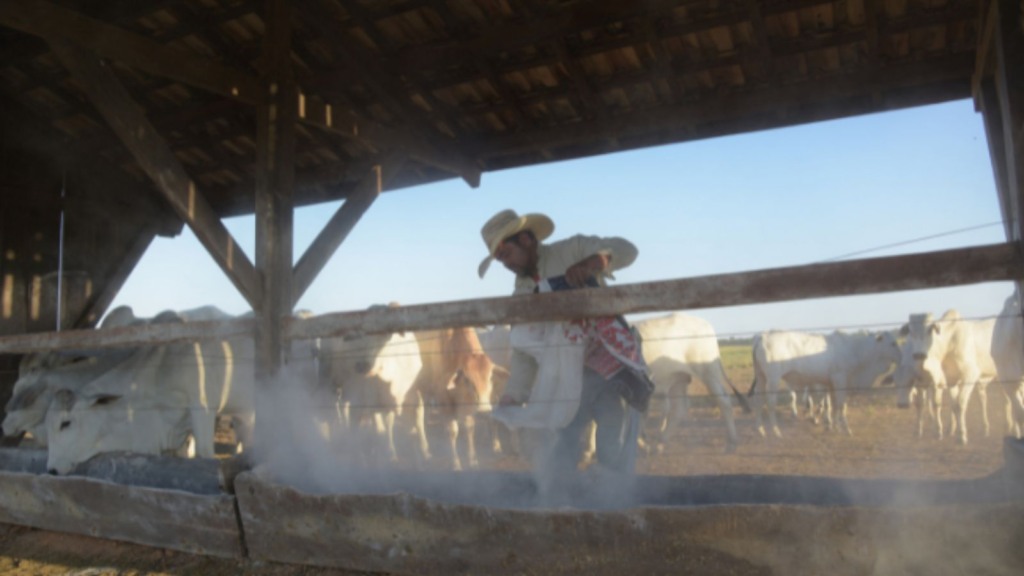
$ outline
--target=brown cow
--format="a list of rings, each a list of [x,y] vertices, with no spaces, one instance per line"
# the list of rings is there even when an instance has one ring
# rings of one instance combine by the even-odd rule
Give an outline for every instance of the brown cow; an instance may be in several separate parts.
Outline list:
[[[423,368],[414,386],[420,393],[426,405],[436,407],[445,423],[453,461],[453,469],[461,470],[462,466],[457,447],[457,441],[460,430],[466,439],[468,466],[475,469],[478,465],[474,439],[475,431],[475,415],[479,412],[490,412],[492,393],[492,378],[495,366],[484,352],[476,333],[472,328],[459,328],[417,332],[416,337],[419,345]]]

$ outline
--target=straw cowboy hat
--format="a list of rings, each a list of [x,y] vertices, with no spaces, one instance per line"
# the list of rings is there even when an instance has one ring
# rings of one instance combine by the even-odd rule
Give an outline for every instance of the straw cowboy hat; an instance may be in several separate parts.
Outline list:
[[[503,240],[521,231],[528,230],[532,231],[538,242],[550,236],[554,230],[554,222],[544,214],[533,213],[520,216],[513,210],[507,209],[499,212],[489,219],[481,229],[481,234],[489,254],[481,263],[478,268],[479,277],[483,278],[494,258],[495,252]]]

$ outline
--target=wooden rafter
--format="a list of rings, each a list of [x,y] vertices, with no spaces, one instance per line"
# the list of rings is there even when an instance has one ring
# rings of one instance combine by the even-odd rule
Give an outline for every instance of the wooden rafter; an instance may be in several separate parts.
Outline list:
[[[945,9],[909,14],[903,17],[879,23],[874,30],[880,30],[885,34],[897,34],[951,20],[972,20],[974,15],[969,6],[957,4]],[[655,38],[661,41],[709,31],[723,26],[738,25],[751,19],[746,9],[731,9],[726,12],[689,21],[656,27]],[[771,42],[773,55],[783,56],[801,53],[810,49],[821,49],[870,40],[872,28],[859,29],[812,38],[801,38]],[[737,55],[725,55],[696,63],[678,58],[672,62],[672,68],[678,74],[707,70],[715,67],[742,64]],[[597,41],[581,47],[576,51],[576,57],[584,57],[635,45],[636,38],[624,37]],[[533,58],[495,68],[494,72],[500,75],[540,67],[557,65],[561,60],[554,54],[541,54]],[[423,87],[434,90],[476,80],[481,73],[464,67],[458,74],[442,76]],[[792,9],[796,3],[780,2],[761,8],[762,18]],[[353,72],[346,67],[340,67],[329,72],[335,79],[347,77]],[[820,0],[802,3],[809,7],[823,4]],[[566,95],[567,88],[559,88],[558,97]],[[476,57],[486,57],[485,53]]]
[[[183,51],[168,49],[157,43],[119,28],[41,0],[0,0],[0,24],[48,39],[59,39],[70,42],[94,52],[100,57],[114,59],[132,67],[162,77],[169,78],[219,94],[253,104],[257,101],[258,87],[254,77],[247,73]]]
[[[762,69],[762,75],[766,77],[772,76],[774,67],[772,46],[768,35],[761,6],[763,4],[758,0],[746,0],[746,5],[749,18],[757,43],[759,58],[759,64]]]
[[[447,158],[449,164],[459,167],[458,172],[471,187],[479,186],[480,170],[474,161],[452,143],[442,141],[434,128],[423,119],[426,113],[414,106],[412,102],[401,97],[408,92],[398,80],[380,71],[383,67],[378,57],[337,32],[331,23],[338,21],[333,15],[333,6],[324,0],[317,0],[306,5],[307,11],[300,11],[300,15],[304,15],[303,22],[324,37],[333,37],[335,49],[356,73],[359,81],[370,89],[381,103],[404,119],[412,128],[409,138],[416,148],[426,150],[433,155]]]
[[[259,84],[255,75],[197,55],[169,48],[138,35],[42,0],[0,0],[0,24],[47,39],[63,39],[108,58],[157,76],[168,78],[252,105],[259,104]],[[398,132],[378,125],[346,109],[337,107],[326,109],[314,105],[298,119],[303,122],[350,138],[367,141],[386,149],[404,147],[416,159],[462,176],[473,187],[479,185],[480,169],[443,154],[438,153]]]
[[[524,131],[493,139],[484,151],[483,157],[520,153],[533,150],[540,141],[552,147],[592,141],[614,134],[624,137],[643,134],[670,126],[697,122],[708,123],[730,119],[742,119],[743,115],[737,114],[738,109],[748,116],[777,112],[782,106],[801,106],[818,101],[826,101],[839,95],[855,94],[879,82],[890,87],[907,86],[960,80],[970,75],[968,71],[973,64],[971,57],[956,56],[936,61],[930,66],[893,66],[880,70],[873,70],[837,78],[827,78],[792,86],[752,90],[729,97],[722,97],[711,100],[649,109],[615,116],[606,121],[579,122],[571,125]],[[964,98],[969,94],[969,82],[963,82]]]
[[[152,179],[177,214],[187,223],[201,243],[251,306],[258,302],[260,290],[256,269],[210,207],[171,150],[148,121],[137,104],[132,100],[109,68],[101,64],[98,57],[60,40],[52,40],[51,46],[56,56],[84,88],[90,99],[117,134],[142,168]]]

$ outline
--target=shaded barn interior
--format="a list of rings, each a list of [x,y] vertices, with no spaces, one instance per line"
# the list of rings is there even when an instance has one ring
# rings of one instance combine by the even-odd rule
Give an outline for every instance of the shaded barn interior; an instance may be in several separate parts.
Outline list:
[[[278,319],[285,315],[379,193],[455,177],[477,187],[484,172],[972,97],[985,117],[1009,239],[1019,240],[1020,143],[1022,62],[1020,4],[1007,0],[649,0],[634,2],[611,0],[313,0],[299,3],[234,0],[24,0],[0,2],[0,86],[3,302],[0,336],[49,331],[55,326],[61,210],[64,214],[62,327],[90,327],[104,311],[154,235],[175,235],[187,224],[256,311],[258,349],[273,356],[283,337]],[[305,255],[291,254],[291,208],[337,199],[347,200]],[[257,213],[257,255],[242,254],[219,218]],[[477,314],[439,311],[426,324],[491,322]],[[982,270],[957,281],[1016,278],[1020,274]],[[380,317],[401,325],[410,318],[384,311],[350,317],[352,322]]]

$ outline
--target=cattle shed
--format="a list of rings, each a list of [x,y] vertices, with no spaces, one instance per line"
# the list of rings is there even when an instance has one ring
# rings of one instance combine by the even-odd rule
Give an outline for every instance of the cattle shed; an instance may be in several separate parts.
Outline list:
[[[712,306],[927,287],[1021,278],[1019,239],[1024,60],[1019,1],[738,0],[542,1],[425,0],[269,2],[206,0],[147,1],[21,0],[0,3],[2,55],[3,287],[0,349],[6,352],[172,340],[211,332],[200,328],[150,327],[122,331],[102,341],[71,329],[93,327],[155,235],[173,235],[188,225],[256,313],[255,320],[230,325],[213,334],[255,332],[264,370],[275,371],[284,339],[342,333],[356,325],[367,331]],[[582,301],[554,295],[339,314],[287,322],[292,307],[378,194],[454,177],[478,188],[485,172],[972,97],[983,114],[1009,242],[980,249],[658,282],[615,288]],[[341,198],[345,201],[305,254],[292,254],[292,208]],[[245,254],[220,222],[224,216],[254,213],[257,224],[256,254]]]
[[[280,368],[288,340],[331,335],[710,307],[1024,279],[1021,224],[1024,208],[1024,3],[1019,0],[141,0],[0,0],[0,279],[0,370],[9,392],[21,353],[40,350],[95,348],[254,334],[258,373],[269,378]],[[381,192],[398,192],[443,179],[460,179],[485,195],[488,172],[967,98],[983,116],[1008,241],[1001,245],[624,285],[577,297],[561,293],[430,304],[291,319],[295,304]],[[175,236],[188,225],[254,311],[254,318],[212,326],[204,322],[91,331],[155,236]],[[292,252],[293,208],[335,200],[345,200],[304,254]],[[256,214],[256,254],[244,254],[220,219],[241,214]]]

